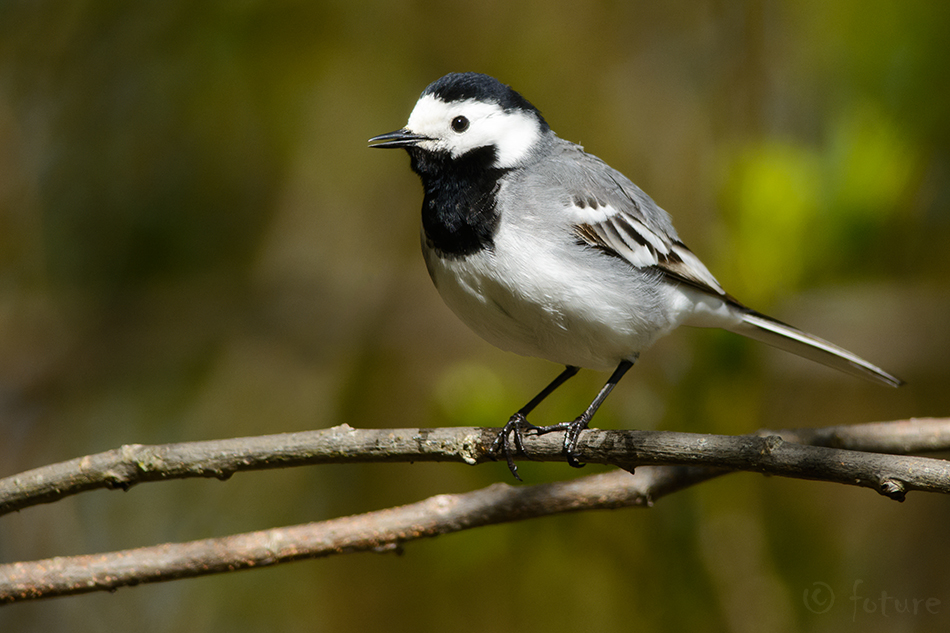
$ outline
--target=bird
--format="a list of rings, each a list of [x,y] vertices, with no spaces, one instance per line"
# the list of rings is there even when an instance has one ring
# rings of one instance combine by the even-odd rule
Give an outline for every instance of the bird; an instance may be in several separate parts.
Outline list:
[[[564,432],[563,451],[569,465],[580,468],[577,441],[600,406],[646,348],[681,325],[721,328],[883,385],[898,387],[903,381],[849,351],[750,308],[728,294],[697,256],[682,243],[667,212],[627,177],[575,143],[559,138],[536,107],[511,87],[484,73],[449,73],[425,87],[403,128],[368,139],[370,148],[404,148],[423,187],[421,242],[427,271],[446,305],[472,330],[494,346],[526,356],[542,358],[565,366],[560,374],[508,420],[489,449],[490,456],[503,452],[512,475],[520,481],[514,458],[515,448],[524,453],[523,435]],[[575,420],[539,427],[526,421],[529,413],[582,368],[613,372],[589,405]]]

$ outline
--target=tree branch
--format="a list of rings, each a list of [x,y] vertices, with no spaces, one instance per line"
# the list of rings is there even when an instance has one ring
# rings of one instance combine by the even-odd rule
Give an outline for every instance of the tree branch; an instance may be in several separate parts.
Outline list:
[[[819,429],[795,429],[739,436],[637,431],[588,431],[582,434],[578,452],[585,462],[617,464],[636,473],[611,472],[558,483],[513,487],[501,483],[470,493],[437,496],[414,504],[321,522],[177,544],[170,544],[96,555],[53,558],[41,561],[0,565],[0,603],[96,591],[359,551],[390,551],[409,541],[491,524],[566,512],[648,505],[662,496],[728,472],[741,470],[869,487],[900,501],[911,490],[950,493],[950,461],[873,452],[906,453],[950,450],[950,419],[922,419]],[[485,462],[497,429],[471,428],[355,430],[346,425],[312,432],[155,446],[133,445],[33,470],[0,480],[0,511],[8,512],[96,488],[127,488],[136,483],[186,477],[227,477],[238,471],[323,463],[421,461]],[[564,461],[560,437],[527,437],[525,444],[533,460]]]
[[[40,561],[0,565],[0,604],[115,589],[119,587],[234,571],[338,554],[368,551],[383,552],[397,550],[404,542],[495,524],[566,512],[651,505],[655,499],[721,473],[710,469],[669,466],[641,468],[634,476],[620,470],[557,483],[515,487],[500,483],[469,493],[440,495],[408,505],[320,522],[176,544],[167,544],[102,554],[54,558]]]
[[[439,461],[475,464],[490,460],[487,451],[498,429],[471,427],[424,429],[355,429],[345,425],[327,429],[298,433],[161,445],[126,445],[117,449],[31,470],[0,480],[0,515],[97,488],[124,489],[143,482],[196,477],[227,478],[239,471],[334,463]],[[918,419],[905,421],[770,432],[746,436],[725,436],[657,431],[615,431],[591,430],[583,433],[578,449],[582,461],[630,467],[651,464],[676,464],[750,471],[790,477],[824,480],[873,488],[897,500],[910,490],[950,493],[947,461],[868,453],[905,453],[950,450],[950,419]],[[564,461],[560,437],[554,435],[525,438],[531,460]]]

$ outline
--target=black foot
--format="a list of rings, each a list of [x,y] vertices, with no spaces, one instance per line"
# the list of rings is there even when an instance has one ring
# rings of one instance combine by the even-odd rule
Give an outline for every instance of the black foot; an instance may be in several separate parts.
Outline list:
[[[571,422],[565,422],[543,427],[532,426],[531,430],[540,436],[552,432],[563,432],[565,433],[563,446],[567,462],[571,467],[580,468],[584,466],[578,459],[577,452],[577,444],[579,439],[580,433],[588,428],[589,422],[589,416],[583,415]]]
[[[538,427],[529,423],[523,413],[518,412],[512,416],[496,437],[489,450],[490,456],[494,459],[496,454],[503,453],[506,459],[509,469],[516,480],[521,481],[513,456],[514,448],[523,454],[527,455],[523,442],[525,431],[537,431]]]

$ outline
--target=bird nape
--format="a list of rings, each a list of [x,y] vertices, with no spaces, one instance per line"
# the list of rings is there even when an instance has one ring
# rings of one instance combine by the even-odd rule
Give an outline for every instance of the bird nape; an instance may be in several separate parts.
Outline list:
[[[723,328],[882,385],[899,386],[903,381],[849,351],[744,306],[725,291],[703,263],[680,240],[668,214],[628,178],[582,148],[557,136],[536,107],[508,86],[482,73],[451,73],[426,86],[403,128],[369,139],[371,148],[404,148],[423,185],[421,236],[423,253],[431,279],[448,307],[477,334],[499,348],[560,363],[566,369],[509,419],[491,446],[490,454],[504,453],[513,476],[519,479],[514,452],[525,453],[523,435],[564,432],[564,453],[569,464],[579,468],[578,439],[600,406],[645,348],[680,325]],[[541,427],[528,423],[527,414],[582,367],[614,372],[586,410],[573,421]]]

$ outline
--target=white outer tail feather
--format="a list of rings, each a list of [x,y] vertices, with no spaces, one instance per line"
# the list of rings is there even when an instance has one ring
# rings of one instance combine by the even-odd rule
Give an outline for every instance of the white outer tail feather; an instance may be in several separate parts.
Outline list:
[[[759,313],[750,310],[743,314],[743,321],[731,331],[858,377],[864,378],[883,385],[894,387],[902,385],[903,381],[852,353],[829,342]]]

